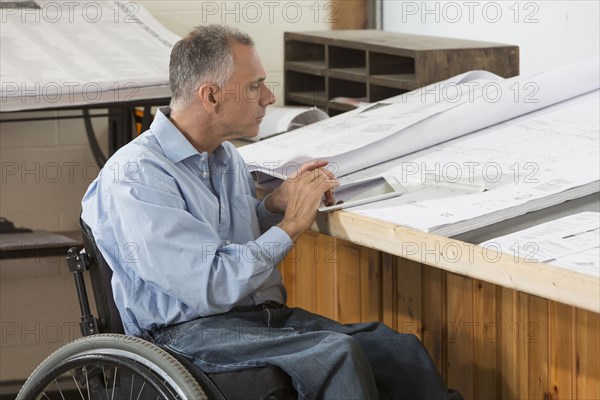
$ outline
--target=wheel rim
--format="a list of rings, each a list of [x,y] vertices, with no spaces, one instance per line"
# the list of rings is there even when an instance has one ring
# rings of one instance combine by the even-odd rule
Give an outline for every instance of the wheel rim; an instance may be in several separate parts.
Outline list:
[[[104,399],[109,400],[126,399],[130,400],[163,399],[181,399],[186,397],[178,394],[164,376],[158,376],[149,370],[142,364],[110,355],[95,353],[97,354],[83,354],[66,360],[50,371],[37,383],[36,397],[30,397],[36,400],[42,399],[47,400],[65,400],[66,393],[73,394],[79,398],[86,400]]]

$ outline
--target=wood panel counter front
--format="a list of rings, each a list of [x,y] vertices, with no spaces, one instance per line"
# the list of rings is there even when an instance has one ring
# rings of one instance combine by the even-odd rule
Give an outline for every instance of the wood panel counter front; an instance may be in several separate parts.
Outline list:
[[[307,233],[298,241],[281,266],[288,293],[288,304],[305,308],[345,323],[378,320],[401,332],[413,333],[421,339],[450,387],[456,388],[468,399],[600,399],[600,288],[598,279],[550,265],[533,262],[455,239],[447,238],[373,219],[347,211],[319,215],[313,232]]]

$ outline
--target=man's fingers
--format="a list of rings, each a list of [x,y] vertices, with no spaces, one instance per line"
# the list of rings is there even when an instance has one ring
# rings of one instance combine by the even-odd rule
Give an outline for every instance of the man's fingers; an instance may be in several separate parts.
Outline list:
[[[322,201],[326,204],[335,203],[335,197],[333,191],[335,187],[339,186],[339,182],[331,172],[327,171],[321,167],[316,169],[305,172],[290,183],[295,186],[297,185],[298,195],[302,197],[308,196],[318,201]]]
[[[323,190],[329,190],[336,187],[340,185],[336,177],[329,171],[327,171],[322,168],[318,169],[309,173],[313,175],[313,181],[324,185]]]
[[[335,177],[330,171],[324,171],[323,169],[319,169],[319,176],[315,180],[319,182],[321,195],[325,197],[323,201],[327,206],[335,204],[334,188],[339,186],[339,181]]]
[[[333,179],[337,180],[334,173],[325,168],[321,167],[320,170],[321,172],[331,179]]]
[[[308,162],[302,165],[300,169],[300,171],[304,172],[311,171],[313,170],[322,168],[329,164],[329,162],[325,160],[313,160],[315,161]]]
[[[291,181],[297,179],[301,179],[308,174],[312,175],[312,180],[318,180],[321,174],[336,183],[335,186],[338,186],[337,179],[332,171],[330,171],[325,168],[329,163],[328,161],[324,160],[316,160],[304,164],[287,178]]]
[[[317,170],[326,166],[330,162],[323,160],[313,160],[315,161],[308,162],[302,165],[292,176],[293,177],[297,177],[314,170]]]

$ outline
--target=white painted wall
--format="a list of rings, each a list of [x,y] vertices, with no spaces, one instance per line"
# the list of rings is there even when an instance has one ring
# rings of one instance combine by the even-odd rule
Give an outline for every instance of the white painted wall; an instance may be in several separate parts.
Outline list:
[[[390,31],[495,42],[518,45],[520,49],[520,73],[526,75],[559,66],[574,60],[591,57],[598,57],[600,52],[600,0],[578,1],[552,1],[548,0],[536,1],[413,1],[383,0],[383,29]]]

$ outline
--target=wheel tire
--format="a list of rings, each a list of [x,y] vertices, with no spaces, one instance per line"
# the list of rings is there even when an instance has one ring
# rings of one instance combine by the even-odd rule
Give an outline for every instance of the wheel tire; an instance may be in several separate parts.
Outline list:
[[[195,400],[202,400],[207,399],[205,392],[192,375],[182,364],[166,351],[147,341],[134,337],[118,334],[98,334],[78,339],[63,346],[46,358],[34,371],[27,380],[17,395],[17,400],[32,400],[46,388],[41,385],[53,374],[57,374],[56,367],[75,358],[93,354],[103,354],[114,357],[131,360],[143,365],[154,374],[163,378],[171,389],[182,399]]]

